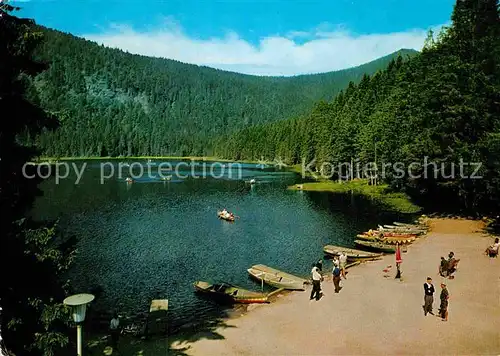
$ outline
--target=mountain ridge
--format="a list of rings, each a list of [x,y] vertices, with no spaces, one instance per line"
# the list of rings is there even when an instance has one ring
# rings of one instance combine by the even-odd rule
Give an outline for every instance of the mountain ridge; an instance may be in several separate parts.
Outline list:
[[[30,140],[42,149],[44,155],[52,156],[181,155],[210,155],[210,143],[214,137],[223,136],[247,127],[302,116],[318,101],[330,101],[351,82],[360,82],[365,74],[371,75],[384,68],[398,56],[411,57],[418,52],[404,49],[354,68],[331,72],[284,77],[259,76],[244,74],[172,60],[128,53],[119,49],[107,47],[77,36],[38,26],[45,39],[36,52],[36,58],[50,64],[49,69],[34,79],[35,99],[45,109],[59,114],[62,124],[56,132],[47,132]]]

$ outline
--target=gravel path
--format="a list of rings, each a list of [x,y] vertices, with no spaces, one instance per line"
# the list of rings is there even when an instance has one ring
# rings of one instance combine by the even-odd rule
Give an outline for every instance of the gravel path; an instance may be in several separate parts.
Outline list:
[[[256,306],[245,315],[227,322],[229,326],[216,330],[223,338],[213,340],[201,337],[196,342],[174,342],[170,347],[183,350],[190,355],[404,355],[500,355],[500,258],[491,259],[482,254],[486,247],[493,242],[493,238],[479,231],[482,227],[481,222],[475,221],[447,219],[432,219],[431,223],[432,231],[427,236],[413,243],[403,255],[402,281],[393,279],[396,272],[394,255],[385,256],[382,260],[366,263],[349,270],[348,278],[339,294],[335,294],[330,279],[323,283],[324,297],[319,301],[309,301],[309,291],[288,293],[269,305]],[[441,279],[437,273],[440,256],[446,257],[451,250],[460,261],[455,279],[447,281],[450,294],[448,323],[439,318],[423,314],[423,285],[428,275],[433,278],[436,291],[434,299],[434,312],[438,311]],[[389,265],[393,266],[388,273],[382,271]]]

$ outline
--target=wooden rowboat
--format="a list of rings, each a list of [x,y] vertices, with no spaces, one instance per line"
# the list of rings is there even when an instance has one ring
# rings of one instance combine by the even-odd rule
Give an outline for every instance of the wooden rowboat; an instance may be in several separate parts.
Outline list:
[[[381,230],[379,226],[379,231],[382,230],[388,230],[401,231],[405,232],[406,231],[425,232],[428,230],[427,229],[419,227],[400,226],[390,225],[384,225]]]
[[[364,261],[376,259],[380,258],[382,255],[382,253],[374,253],[361,250],[357,250],[355,249],[332,245],[326,245],[323,249],[324,253],[328,255],[334,256],[338,256],[343,251],[346,255],[348,260],[352,260],[357,261],[357,260]]]
[[[390,237],[412,238],[412,237],[416,238],[418,234],[413,233],[405,232],[381,231],[374,231],[370,234],[369,232],[364,232],[363,235],[381,236]]]
[[[427,231],[428,229],[428,227],[419,225],[399,225],[402,223],[400,223],[396,225],[383,225],[383,228],[386,229],[406,230],[412,230]],[[379,224],[379,230],[381,226]]]
[[[410,224],[398,222],[394,222],[393,224],[397,227],[401,227],[417,229],[427,230],[427,226],[423,225],[415,224]]]
[[[256,303],[269,303],[267,294],[251,291],[226,283],[219,283],[213,284],[202,281],[198,281],[193,284],[196,292],[202,293],[213,297],[221,301],[231,303],[241,303],[245,304]]]
[[[291,290],[305,290],[304,284],[307,283],[307,280],[275,269],[261,264],[253,266],[247,270],[250,275],[258,280],[270,285],[276,288],[281,288]]]
[[[386,244],[408,244],[414,242],[416,238],[414,235],[391,235],[387,236],[384,234],[371,235],[363,234],[358,234],[357,237],[359,240],[363,240],[375,242],[382,242]]]
[[[418,229],[414,229],[401,227],[391,228],[383,227],[379,227],[378,231],[380,232],[399,233],[399,234],[404,233],[419,235],[426,234],[428,230]]]
[[[373,241],[379,241],[380,237],[380,235],[376,234],[378,235],[372,234],[373,235],[364,234],[359,234],[355,236],[357,237],[357,238],[362,240]]]
[[[396,245],[392,244],[386,244],[382,242],[378,242],[359,240],[355,240],[354,243],[359,247],[379,252],[388,253],[395,253],[397,248]],[[405,252],[407,251],[406,246],[401,246],[401,252]]]
[[[222,212],[223,211],[218,211],[217,216],[218,214],[218,218],[229,221],[233,222],[235,221],[235,217],[232,215],[227,215]]]

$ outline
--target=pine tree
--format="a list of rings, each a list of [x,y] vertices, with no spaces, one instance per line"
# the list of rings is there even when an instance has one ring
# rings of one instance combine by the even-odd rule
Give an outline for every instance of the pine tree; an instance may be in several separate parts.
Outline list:
[[[10,14],[17,9],[0,2],[0,112],[4,115],[0,137],[0,229],[0,268],[3,272],[0,288],[0,304],[2,308],[2,335],[6,350],[17,355],[53,355],[68,342],[65,325],[69,317],[67,310],[62,304],[65,292],[59,281],[62,272],[66,271],[73,255],[59,248],[54,242],[56,231],[53,227],[48,228],[24,218],[38,192],[37,185],[40,179],[27,177],[36,177],[36,168],[32,165],[26,165],[36,153],[35,148],[19,145],[19,134],[26,132],[35,137],[43,128],[56,126],[55,120],[34,103],[28,100],[27,89],[32,82],[30,77],[40,72],[45,67],[32,60],[32,53],[39,40],[39,34],[31,32],[32,22],[19,19]]]

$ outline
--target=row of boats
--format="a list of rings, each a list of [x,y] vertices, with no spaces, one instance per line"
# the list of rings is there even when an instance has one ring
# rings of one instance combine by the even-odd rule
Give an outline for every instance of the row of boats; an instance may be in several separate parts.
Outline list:
[[[370,230],[362,234],[358,234],[357,238],[354,242],[359,249],[348,248],[341,246],[329,245],[325,246],[323,250],[326,255],[337,256],[343,251],[347,256],[348,260],[357,261],[365,261],[379,258],[386,253],[395,253],[399,247],[401,252],[407,252],[407,246],[412,243],[420,236],[427,234],[429,228],[422,219],[418,219],[415,224],[410,224],[398,222],[394,222],[394,225],[387,225],[381,226],[376,230]]]
[[[328,245],[323,248],[325,255],[329,257],[339,256],[343,252],[347,257],[347,269],[363,262],[378,259],[385,253],[395,253],[397,248],[401,248],[401,252],[406,252],[407,246],[413,242],[417,237],[427,233],[429,227],[420,219],[414,224],[396,222],[392,225],[381,226],[375,231],[371,230],[357,236],[356,245],[364,249],[356,249],[332,245]],[[202,281],[196,281],[193,285],[196,292],[206,295],[225,303],[239,303],[243,304],[256,303],[269,303],[269,297],[277,291],[284,290],[304,291],[306,285],[311,283],[310,278],[302,278],[259,263],[247,269],[248,274],[263,285],[265,284],[278,289],[270,293],[258,292],[245,289],[226,282],[213,283]],[[224,219],[222,211],[218,211],[219,217]]]

